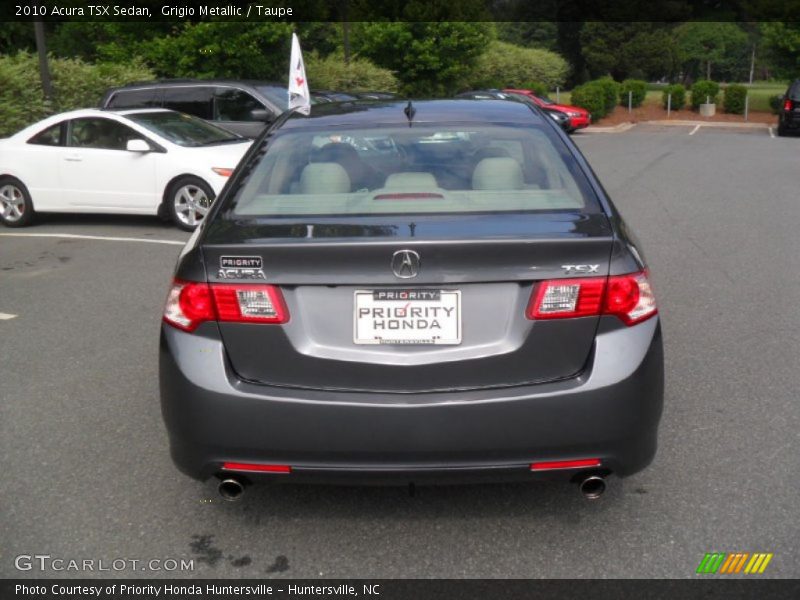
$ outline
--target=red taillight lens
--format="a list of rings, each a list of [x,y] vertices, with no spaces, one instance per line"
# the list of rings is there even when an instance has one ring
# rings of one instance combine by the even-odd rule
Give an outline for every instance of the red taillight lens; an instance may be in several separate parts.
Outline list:
[[[793,102],[791,99],[787,98],[784,102],[784,111],[788,112],[789,111],[793,110]]]
[[[256,463],[246,463],[224,462],[222,466],[222,470],[237,471],[245,471],[271,473],[291,473],[291,467],[288,465],[266,464]]]
[[[276,287],[267,285],[210,284],[213,293],[219,321],[230,322],[265,323],[280,324],[288,321],[288,313],[281,293]]]
[[[199,283],[175,281],[168,294],[163,317],[164,321],[184,331],[193,331],[202,322],[216,319],[211,293],[207,284]]]
[[[632,325],[644,321],[657,313],[656,303],[652,288],[645,272],[641,272],[633,274],[609,277],[608,281],[603,313],[607,315],[614,315],[621,319],[626,325]]]
[[[582,279],[566,279],[545,281],[538,284],[528,308],[527,315],[529,319],[551,319],[597,315],[601,305],[605,282],[605,278],[586,278]]]
[[[264,285],[209,284],[192,282],[175,281],[168,295],[163,318],[165,322],[185,331],[193,331],[204,321],[261,323],[281,324],[288,321],[289,315],[280,290],[274,286]]]
[[[627,326],[639,323],[656,314],[657,309],[653,292],[645,272],[602,278],[563,279],[544,281],[536,285],[526,312],[527,317],[534,320],[572,318],[588,316],[609,315],[618,316]]]

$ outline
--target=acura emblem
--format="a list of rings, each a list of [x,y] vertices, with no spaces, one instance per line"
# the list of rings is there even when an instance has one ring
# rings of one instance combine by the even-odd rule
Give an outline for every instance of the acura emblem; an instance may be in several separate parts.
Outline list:
[[[392,270],[396,277],[406,279],[416,277],[419,271],[420,265],[420,258],[418,253],[412,250],[399,250],[394,253],[392,259]]]

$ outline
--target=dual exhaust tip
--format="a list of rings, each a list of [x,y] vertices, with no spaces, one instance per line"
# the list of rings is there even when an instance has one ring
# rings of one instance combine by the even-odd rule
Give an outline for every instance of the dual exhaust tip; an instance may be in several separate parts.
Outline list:
[[[221,480],[218,486],[218,492],[224,500],[232,502],[240,500],[244,493],[244,484],[239,480],[235,478],[228,478]]]
[[[580,491],[587,500],[598,500],[606,490],[606,485],[605,478],[597,475],[589,475],[580,482]],[[243,483],[238,479],[234,478],[228,478],[221,480],[218,486],[218,491],[220,495],[224,500],[232,502],[240,500],[244,493],[245,487]]]
[[[583,479],[580,483],[580,491],[587,500],[598,500],[606,490],[606,485],[605,478],[597,475],[592,475]]]

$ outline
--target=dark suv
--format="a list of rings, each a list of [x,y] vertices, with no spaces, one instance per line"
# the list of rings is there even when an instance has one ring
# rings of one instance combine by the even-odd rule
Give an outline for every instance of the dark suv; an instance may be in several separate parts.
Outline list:
[[[266,125],[287,109],[287,91],[284,85],[266,82],[237,80],[204,80],[182,79],[145,82],[109,89],[102,100],[101,107],[112,109],[137,108],[167,108],[199,117],[243,136],[254,138],[262,132]]]
[[[796,79],[789,87],[781,102],[779,109],[778,124],[778,135],[783,136],[788,134],[790,130],[797,131],[800,127],[800,79]]]

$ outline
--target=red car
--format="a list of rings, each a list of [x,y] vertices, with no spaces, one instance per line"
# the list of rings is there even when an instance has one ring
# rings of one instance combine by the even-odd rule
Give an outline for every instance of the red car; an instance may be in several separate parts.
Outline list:
[[[578,129],[584,128],[591,124],[591,114],[585,109],[575,106],[558,104],[549,99],[540,97],[534,94],[531,90],[519,89],[509,89],[502,90],[505,92],[525,95],[541,107],[546,107],[551,110],[556,110],[566,114],[570,120],[570,131],[574,131]]]

